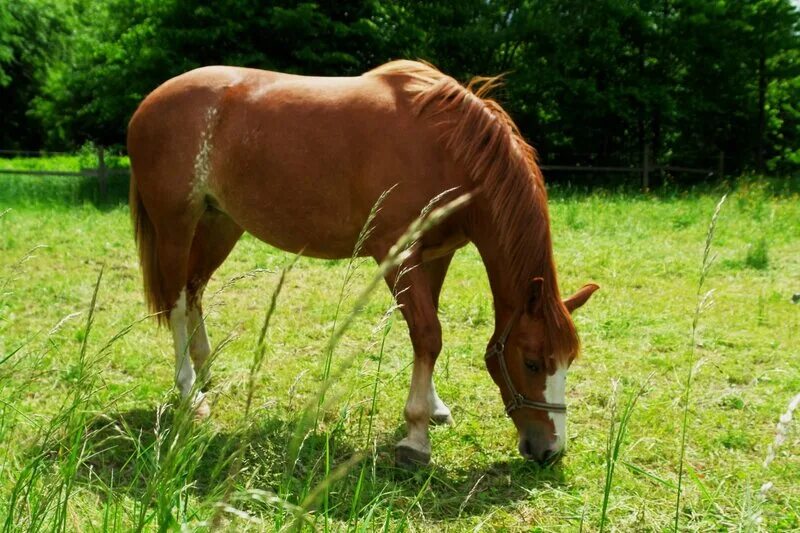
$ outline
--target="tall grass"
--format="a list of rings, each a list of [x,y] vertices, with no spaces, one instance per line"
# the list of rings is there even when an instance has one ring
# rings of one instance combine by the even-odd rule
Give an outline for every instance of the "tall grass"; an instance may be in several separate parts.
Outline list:
[[[618,415],[618,392],[619,382],[615,380],[612,387],[612,394],[609,411],[610,415],[609,428],[606,441],[605,462],[605,478],[599,530],[604,532],[607,519],[608,508],[616,465],[621,460],[622,448],[626,438],[630,421],[637,401],[645,393],[650,377],[646,382],[634,393],[628,395],[621,411]]]
[[[393,186],[381,194],[372,207],[360,232],[353,250],[345,269],[335,310],[330,334],[331,338],[337,333],[337,326],[343,304],[347,299],[356,273],[361,263],[359,259],[364,245],[374,231],[373,223],[384,202],[395,186]],[[323,365],[322,380],[324,382],[330,379],[335,343],[328,342]],[[332,462],[331,437],[333,433],[329,430],[325,430],[325,459],[324,472],[326,478],[331,474]],[[326,487],[323,496],[323,514],[325,522],[325,530],[328,530],[329,491]],[[319,417],[325,402],[325,391],[319,395],[317,406],[314,428],[317,431],[319,424]]]
[[[700,274],[697,284],[695,306],[692,321],[689,352],[689,361],[682,398],[683,406],[681,429],[681,441],[679,459],[674,521],[674,530],[678,532],[680,516],[686,445],[688,430],[688,419],[691,388],[696,362],[696,347],[698,327],[702,313],[712,305],[713,289],[703,292],[707,277],[717,256],[712,254],[712,246],[718,218],[723,205],[727,197],[725,193],[716,205],[707,230],[701,265]]]
[[[372,449],[372,438],[374,419],[377,406],[378,388],[380,381],[380,374],[384,358],[387,338],[393,324],[393,318],[398,306],[393,298],[391,304],[384,313],[381,321],[376,329],[380,336],[375,373],[372,384],[366,435],[364,439],[364,450]],[[365,483],[368,463],[364,460],[361,465],[358,478],[356,483],[351,501],[349,519],[355,528],[359,525],[359,510],[362,492]],[[375,455],[372,453],[374,473],[374,465]],[[379,501],[373,501],[374,508]]]
[[[372,293],[383,281],[387,274],[400,266],[409,256],[413,245],[423,233],[438,224],[452,212],[461,208],[469,199],[469,195],[463,195],[443,206],[434,209],[426,208],[418,219],[414,221],[393,246],[373,276],[355,299],[349,312],[337,324],[332,332],[326,347],[326,357],[323,368],[323,379],[315,396],[301,411],[288,447],[287,469],[284,473],[277,496],[279,500],[293,503],[287,508],[292,509],[291,516],[277,515],[274,520],[277,527],[297,528],[304,523],[312,523],[313,519],[309,514],[321,499],[323,504],[322,515],[327,530],[329,508],[325,499],[331,485],[344,476],[350,469],[361,461],[366,454],[357,453],[336,468],[332,468],[331,457],[331,432],[336,430],[336,426],[325,433],[324,461],[322,469],[323,480],[315,485],[316,468],[312,468],[307,474],[299,493],[295,494],[291,489],[297,463],[303,446],[309,434],[309,430],[316,426],[320,410],[325,408],[327,390],[340,379],[353,363],[355,355],[345,358],[334,372],[331,360],[335,348],[355,319],[363,310]],[[354,263],[361,246],[371,232],[371,223],[388,193],[384,193],[374,207],[350,261]],[[345,298],[354,268],[348,267],[340,298]],[[376,402],[377,386],[373,386],[372,402]],[[337,305],[337,320],[342,306],[341,300]],[[432,200],[429,206],[440,200],[438,196]]]
[[[26,417],[26,421],[34,425],[37,432],[36,443],[28,460],[22,467],[11,488],[5,504],[6,512],[3,530],[9,531],[21,528],[35,531],[44,528],[57,531],[68,530],[69,504],[81,470],[95,453],[90,444],[106,427],[91,425],[93,407],[98,407],[96,397],[100,388],[97,367],[111,345],[127,334],[132,327],[124,328],[118,332],[93,354],[89,354],[89,341],[94,323],[98,296],[103,274],[101,269],[94,287],[81,337],[81,342],[76,361],[70,370],[70,387],[55,415],[45,424],[39,424]],[[50,331],[51,335],[59,328],[59,324]],[[0,380],[5,380],[8,376],[4,374]],[[8,435],[1,435],[5,441]]]
[[[683,407],[681,429],[681,441],[676,492],[674,523],[674,530],[678,532],[679,524],[685,461],[685,454],[688,431],[688,417],[691,387],[697,361],[695,354],[698,328],[701,315],[712,303],[713,289],[703,292],[707,277],[716,257],[712,253],[712,245],[718,217],[728,195],[723,195],[715,207],[706,235],[699,277],[696,290],[696,300],[692,321],[689,354],[689,366],[682,396]],[[605,530],[609,502],[616,464],[620,461],[621,451],[627,432],[632,413],[637,401],[645,391],[646,385],[642,386],[638,392],[628,397],[620,414],[617,414],[617,383],[615,380],[613,390],[610,411],[610,424],[607,436],[605,457],[606,471],[599,528],[601,532]],[[632,470],[668,486],[670,485],[656,476],[627,463],[624,463]]]
[[[739,521],[739,531],[757,531],[763,524],[764,520],[762,508],[766,502],[771,492],[775,491],[775,483],[771,481],[763,481],[758,491],[754,494],[749,483],[745,488]],[[800,393],[797,393],[789,402],[784,411],[779,417],[773,438],[768,447],[762,466],[765,477],[769,475],[769,468],[776,459],[779,448],[786,442],[794,413],[800,406]]]
[[[247,380],[245,404],[236,437],[223,446],[209,476],[216,481],[206,496],[198,497],[198,469],[218,437],[212,423],[198,422],[194,417],[193,394],[174,403],[168,399],[157,408],[151,439],[124,420],[111,420],[102,415],[109,407],[98,403],[102,387],[103,357],[115,343],[134,328],[138,322],[125,326],[93,353],[90,348],[103,275],[101,271],[94,286],[77,356],[70,370],[71,386],[63,404],[49,420],[21,419],[37,429],[32,452],[22,458],[3,452],[3,469],[22,459],[21,467],[15,471],[13,483],[3,502],[3,531],[74,530],[73,496],[85,477],[106,495],[102,517],[104,528],[141,530],[154,528],[160,531],[201,527],[229,528],[236,519],[263,527],[269,524],[275,529],[295,529],[314,524],[316,506],[324,499],[322,513],[327,530],[330,510],[325,495],[367,455],[359,451],[338,465],[333,464],[330,431],[326,429],[325,461],[321,471],[311,468],[298,491],[294,489],[295,468],[286,468],[277,492],[247,485],[243,463],[249,442],[247,438],[258,376],[268,353],[268,327],[278,308],[278,297],[295,261],[280,270],[255,346]],[[334,371],[331,360],[336,346],[386,275],[405,261],[415,240],[467,201],[466,195],[442,207],[425,211],[397,242],[363,290],[357,296],[349,313],[338,315],[343,303],[337,302],[337,322],[326,347],[323,380],[315,396],[300,413],[288,449],[288,464],[295,465],[311,424],[327,404],[326,392],[350,367],[354,357],[345,358]],[[112,450],[130,449],[121,466],[128,469],[128,479],[104,481],[92,474],[92,460]],[[362,508],[360,501],[367,470],[362,466],[351,504],[351,523],[370,529],[381,503],[381,492]],[[393,303],[384,315],[377,331],[381,335],[378,370],[372,385],[370,420],[376,408],[380,365],[394,307]],[[8,443],[9,432],[23,415],[13,412],[13,395],[4,395],[0,420],[0,439]],[[7,391],[10,364],[19,364],[20,348],[0,356],[0,391]],[[350,262],[355,262],[360,246],[370,236],[371,224],[378,209],[376,204]],[[140,493],[139,497],[126,504],[114,495],[124,490]],[[355,268],[348,270],[339,299],[345,299]],[[230,339],[229,335],[216,346],[207,364],[214,360]],[[364,446],[368,448],[372,435],[371,420]],[[194,386],[200,390],[202,379]]]
[[[713,426],[703,436],[694,418],[701,326],[714,292],[706,290],[718,240],[713,237],[723,201],[719,201],[707,233],[700,278],[686,292],[696,297],[689,350],[683,333],[676,332],[674,353],[689,362],[675,394],[667,385],[647,390],[680,400],[681,459],[667,466],[634,465],[628,457],[635,451],[658,465],[675,438],[657,434],[671,423],[641,404],[643,387],[627,385],[615,391],[603,421],[585,420],[567,463],[568,488],[559,489],[558,468],[544,472],[513,457],[508,445],[484,446],[503,430],[501,422],[470,413],[457,430],[436,435],[438,450],[449,458],[420,476],[397,472],[388,465],[386,443],[394,428],[375,430],[384,422],[379,414],[384,396],[399,402],[397,391],[383,390],[393,378],[389,333],[395,326],[397,302],[388,302],[364,350],[341,346],[371,295],[406,257],[413,235],[395,249],[395,259],[365,276],[357,253],[341,266],[342,278],[332,282],[336,308],[323,316],[325,327],[313,374],[319,385],[296,387],[304,397],[265,417],[259,409],[262,383],[289,385],[268,375],[288,352],[273,342],[275,319],[288,308],[286,291],[302,274],[287,257],[284,268],[272,270],[259,323],[243,336],[245,364],[240,381],[216,384],[210,397],[238,409],[201,423],[193,419],[192,406],[170,391],[138,424],[133,411],[110,416],[118,402],[140,406],[147,394],[110,393],[123,382],[106,373],[120,358],[107,358],[110,351],[124,352],[118,340],[138,326],[135,322],[103,337],[104,326],[120,316],[117,300],[107,296],[117,264],[87,289],[86,300],[63,312],[81,309],[32,332],[19,309],[27,294],[11,294],[26,272],[25,256],[0,277],[0,332],[23,332],[0,340],[0,531],[76,530],[364,530],[521,528],[520,524],[542,525],[586,522],[599,529],[725,529],[746,531],[797,527],[790,450],[784,453],[788,465],[751,469],[763,459],[739,460],[743,450],[717,450]],[[685,479],[697,486],[711,513],[687,519]],[[769,458],[776,456],[799,398],[782,411]],[[771,276],[780,276],[787,246],[770,234]],[[769,288],[761,287],[759,305],[768,307],[761,328],[775,326]],[[605,462],[584,447],[598,431],[605,436]],[[737,384],[739,402],[737,416],[748,416],[748,386]],[[605,380],[586,382],[585,395],[605,398]],[[461,366],[453,384],[474,388],[483,371],[464,377]],[[598,486],[597,497],[581,502],[585,514],[570,508],[583,490],[592,491]],[[693,470],[690,449],[706,450],[702,469]],[[261,442],[278,449],[285,462],[262,456]],[[777,378],[759,383],[756,393],[784,386]],[[226,349],[231,337],[222,335],[210,360]],[[757,276],[737,261],[738,276]],[[477,449],[467,460],[457,456],[472,445]],[[655,430],[645,435],[634,434],[644,423]],[[530,498],[524,502],[516,497],[522,484]],[[730,458],[740,463],[734,474],[726,468]],[[76,343],[59,333],[75,329]],[[221,285],[221,293],[249,272]],[[751,239],[740,235],[738,251]],[[785,378],[789,364],[773,375]],[[653,304],[662,304],[675,296],[666,296]]]

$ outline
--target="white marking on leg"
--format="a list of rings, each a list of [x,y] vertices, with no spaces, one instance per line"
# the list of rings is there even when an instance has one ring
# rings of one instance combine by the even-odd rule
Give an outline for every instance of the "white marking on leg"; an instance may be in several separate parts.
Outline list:
[[[431,415],[430,396],[432,368],[416,357],[412,369],[412,376],[409,394],[404,413],[407,424],[408,435],[398,444],[409,447],[429,456],[431,452],[430,442],[428,436],[428,424]]]
[[[196,372],[203,370],[208,374],[209,369],[204,367],[211,352],[210,344],[205,326],[205,322],[198,305],[191,305],[188,310],[187,316],[188,320],[188,333],[190,337],[190,354],[193,365]]]
[[[564,404],[566,403],[566,387],[567,365],[558,367],[553,375],[548,375],[546,379],[544,394],[546,402]],[[566,442],[566,413],[557,413],[552,411],[548,413],[550,420],[554,423],[556,440],[555,447],[558,451],[563,450]]]
[[[453,422],[450,410],[438,395],[431,375],[430,389],[429,390],[428,399],[431,412],[431,418],[437,423],[441,424],[443,423],[452,424]]]
[[[182,290],[176,303],[169,315],[169,322],[173,337],[176,366],[175,380],[182,397],[187,397],[191,391],[196,377],[191,362],[188,347],[187,322],[186,291]]]

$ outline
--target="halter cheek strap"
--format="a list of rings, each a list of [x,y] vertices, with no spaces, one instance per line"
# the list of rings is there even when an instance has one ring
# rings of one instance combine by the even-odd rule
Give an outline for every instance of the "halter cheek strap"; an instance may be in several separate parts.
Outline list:
[[[548,412],[565,413],[567,408],[565,404],[535,401],[527,398],[517,391],[510,376],[505,359],[505,346],[513,326],[518,321],[520,314],[517,310],[508,323],[499,339],[488,348],[485,357],[486,361],[495,356],[497,357],[503,380],[511,397],[510,401],[506,403],[505,408],[506,414],[510,416],[513,411],[522,408],[526,408]]]

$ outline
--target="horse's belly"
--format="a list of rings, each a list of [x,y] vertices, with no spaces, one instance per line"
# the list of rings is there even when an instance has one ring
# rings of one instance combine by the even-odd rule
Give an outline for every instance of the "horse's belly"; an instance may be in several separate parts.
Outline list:
[[[329,259],[345,258],[351,256],[357,241],[360,227],[363,223],[355,220],[353,215],[332,202],[326,202],[320,196],[285,191],[275,187],[263,186],[245,196],[235,197],[226,196],[218,200],[221,209],[225,212],[245,230],[264,242],[283,250],[308,256]]]
[[[304,228],[296,228],[285,225],[270,224],[263,222],[244,229],[259,239],[273,246],[292,253],[301,253],[305,256],[327,259],[340,259],[352,256],[357,239],[345,234],[337,234],[329,228],[321,228],[316,235]]]

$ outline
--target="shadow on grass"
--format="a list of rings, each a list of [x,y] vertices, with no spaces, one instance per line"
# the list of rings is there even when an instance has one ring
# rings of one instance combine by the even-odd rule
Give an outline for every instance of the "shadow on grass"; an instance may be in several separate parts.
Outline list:
[[[563,484],[563,474],[559,465],[544,469],[521,458],[462,468],[453,468],[436,464],[410,471],[394,467],[394,441],[379,442],[373,453],[365,457],[366,465],[358,507],[363,513],[371,502],[383,501],[382,508],[392,509],[401,514],[410,506],[419,506],[429,521],[451,520],[459,516],[484,515],[493,508],[528,499],[542,486],[557,486]],[[238,448],[245,447],[241,471],[236,480],[237,486],[248,485],[277,493],[282,486],[293,494],[303,494],[324,479],[322,468],[325,446],[325,435],[312,433],[305,439],[293,472],[287,477],[288,445],[292,438],[295,421],[266,416],[247,432],[210,431],[208,446],[195,470],[194,489],[196,496],[202,499],[217,499],[230,468],[222,466]],[[167,412],[158,421],[156,408],[131,410],[98,418],[90,428],[96,450],[81,481],[102,498],[106,496],[103,485],[110,486],[139,501],[145,496],[147,476],[152,475],[150,471],[158,426],[162,431],[170,427],[171,417]],[[351,508],[362,465],[358,464],[331,487],[329,518],[348,522],[351,518]],[[333,465],[344,463],[357,452],[334,431],[332,441]],[[399,426],[394,437],[403,433],[403,426]],[[149,450],[144,456],[140,450]],[[205,424],[214,424],[213,419]]]

